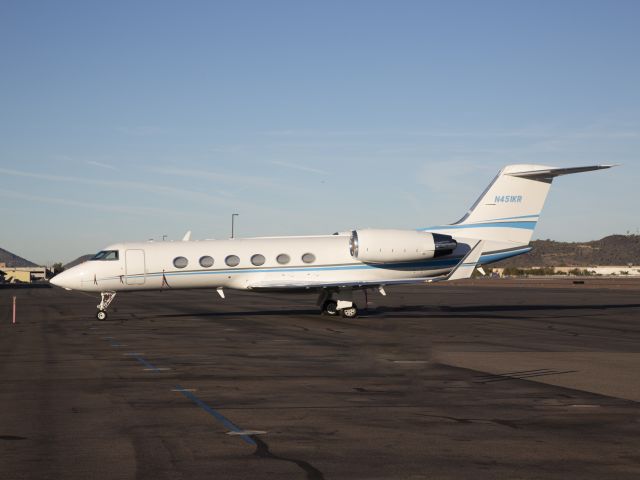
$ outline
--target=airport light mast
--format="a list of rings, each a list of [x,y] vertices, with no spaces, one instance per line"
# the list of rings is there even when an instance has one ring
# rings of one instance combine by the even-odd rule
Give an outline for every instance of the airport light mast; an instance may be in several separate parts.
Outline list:
[[[231,229],[231,237],[233,240],[234,236],[234,229],[235,217],[240,215],[238,213],[234,213],[232,214]]]

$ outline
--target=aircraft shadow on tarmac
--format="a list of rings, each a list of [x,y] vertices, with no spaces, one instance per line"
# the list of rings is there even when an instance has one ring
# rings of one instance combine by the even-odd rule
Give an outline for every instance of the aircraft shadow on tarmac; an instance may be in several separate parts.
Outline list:
[[[478,305],[456,306],[435,306],[421,305],[390,307],[380,306],[368,312],[370,316],[387,315],[396,315],[400,317],[417,317],[432,316],[455,318],[494,318],[506,316],[511,319],[514,315],[525,316],[529,313],[560,312],[569,312],[589,311],[592,315],[602,311],[639,308],[640,304],[620,304],[572,305],[541,305]]]
[[[153,318],[172,318],[195,317],[235,317],[258,316],[284,316],[319,315],[318,309],[294,309],[292,310],[276,309],[271,310],[254,310],[232,311],[211,311],[201,312],[181,313],[153,315]]]
[[[506,313],[512,314],[533,312],[560,311],[568,312],[577,311],[588,311],[592,312],[640,308],[639,302],[632,304],[607,304],[585,305],[492,305],[448,306],[412,305],[398,306],[382,306],[362,308],[360,314],[362,318],[387,316],[414,317],[437,316],[466,318],[471,317],[481,318],[488,317],[494,318]],[[318,315],[318,309],[276,309],[266,310],[220,311],[191,312],[155,315],[154,318],[214,317],[278,316],[287,316]],[[323,318],[331,318],[324,315]]]
[[[434,312],[446,313],[448,312],[459,313],[511,312],[530,311],[546,311],[550,310],[554,311],[563,310],[602,310],[615,309],[638,308],[640,304],[606,304],[586,305],[582,304],[578,305],[551,305],[529,305],[519,304],[517,305],[478,305],[456,306],[435,306],[421,305],[392,307],[380,306],[375,309],[379,311],[390,312],[415,311]]]

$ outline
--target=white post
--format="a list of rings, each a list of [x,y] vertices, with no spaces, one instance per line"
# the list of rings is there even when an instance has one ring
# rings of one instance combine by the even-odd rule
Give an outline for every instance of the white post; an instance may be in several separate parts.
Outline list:
[[[233,213],[232,216],[231,234],[231,236],[232,240],[233,239],[235,234],[234,229],[235,217],[240,215],[237,213]]]

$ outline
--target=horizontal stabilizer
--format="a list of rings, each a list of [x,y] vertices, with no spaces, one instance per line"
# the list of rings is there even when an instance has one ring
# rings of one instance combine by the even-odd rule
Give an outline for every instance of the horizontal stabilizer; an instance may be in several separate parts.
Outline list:
[[[562,168],[558,168],[552,167],[528,170],[529,171],[517,171],[512,173],[506,172],[507,175],[541,181],[550,181],[555,177],[563,175],[606,169],[616,166],[617,165],[595,165],[591,166],[574,167]]]

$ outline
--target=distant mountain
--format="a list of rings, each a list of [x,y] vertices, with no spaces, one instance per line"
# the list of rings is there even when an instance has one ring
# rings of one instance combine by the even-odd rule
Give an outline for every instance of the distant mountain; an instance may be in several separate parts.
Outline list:
[[[1,248],[0,249],[0,263],[5,263],[7,267],[37,267],[38,265]]]
[[[82,256],[81,256],[74,260],[64,265],[65,270],[82,263],[86,261],[95,255],[96,254],[87,254]]]
[[[496,267],[512,267],[553,266],[557,267],[564,266],[577,266],[581,267],[601,265],[640,265],[640,235],[612,235],[598,240],[587,242],[560,242],[549,240],[537,240],[531,242],[532,251],[527,254],[493,264]]]

